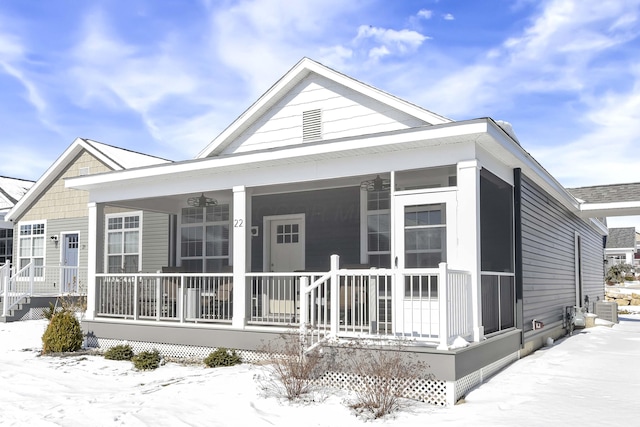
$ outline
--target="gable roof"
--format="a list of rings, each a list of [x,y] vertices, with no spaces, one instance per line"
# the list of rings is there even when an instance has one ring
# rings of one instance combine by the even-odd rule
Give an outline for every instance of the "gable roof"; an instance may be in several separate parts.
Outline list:
[[[108,167],[115,171],[160,164],[172,162],[169,160],[132,151],[105,144],[85,138],[76,138],[73,142],[58,158],[13,207],[6,215],[5,220],[14,220],[20,217],[29,206],[39,198],[41,194],[80,153],[85,150]]]
[[[4,219],[4,213],[8,212],[28,191],[33,186],[34,182],[29,180],[25,180],[14,178],[0,176],[0,220]]]
[[[609,235],[607,239],[606,247],[607,249],[622,248],[636,248],[636,233],[634,227],[625,227],[623,228],[613,228],[609,229]]]
[[[312,73],[314,73],[400,111],[433,125],[452,122],[452,120],[422,108],[350,77],[305,57],[292,68],[208,145],[195,158],[204,158],[218,155],[243,132],[247,129],[272,107],[287,95],[292,88]]]

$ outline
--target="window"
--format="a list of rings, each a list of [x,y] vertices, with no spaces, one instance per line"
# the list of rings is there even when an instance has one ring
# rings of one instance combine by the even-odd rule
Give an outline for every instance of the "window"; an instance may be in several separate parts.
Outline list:
[[[370,266],[381,268],[390,268],[390,194],[389,190],[382,190],[380,191],[371,191],[367,192],[367,247],[368,261]]]
[[[107,269],[108,273],[134,273],[141,270],[140,262],[141,258],[141,215],[128,213],[107,216],[107,228],[106,232],[107,236]]]
[[[36,267],[34,275],[38,277],[42,277],[43,271],[45,251],[45,223],[36,223],[20,224],[19,229],[19,268],[22,268],[31,263]]]
[[[195,207],[183,208],[181,218],[181,233],[180,250],[182,266],[189,272],[218,272],[229,265],[229,242],[230,217],[228,204],[220,204],[203,208]],[[291,231],[287,237],[292,238]]]
[[[0,265],[6,263],[6,261],[11,260],[12,258],[13,234],[13,229],[0,229]]]
[[[480,225],[481,247],[481,270],[487,272],[514,272],[513,197],[513,187],[483,168],[480,173]]]
[[[427,205],[405,206],[404,220],[405,240],[405,268],[437,268],[439,263],[446,262],[446,231],[445,208],[445,204],[436,204],[434,205]]]

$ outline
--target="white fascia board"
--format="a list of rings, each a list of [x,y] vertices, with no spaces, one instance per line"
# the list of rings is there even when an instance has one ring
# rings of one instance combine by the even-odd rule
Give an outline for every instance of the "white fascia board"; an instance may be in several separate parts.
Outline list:
[[[500,143],[502,147],[515,161],[512,167],[520,167],[527,176],[556,198],[562,204],[570,210],[577,213],[580,212],[580,204],[571,194],[518,143],[510,136],[496,123],[492,120],[488,120],[491,124],[488,129],[488,133],[493,137],[493,140]]]
[[[623,202],[601,203],[583,203],[581,206],[581,216],[586,218],[597,217],[624,216],[640,215],[640,204],[639,200],[634,202]]]
[[[278,102],[287,92],[311,73],[315,73],[328,79],[380,102],[431,124],[441,124],[453,122],[451,120],[431,112],[378,89],[361,82],[320,64],[308,58],[303,58],[288,72],[269,89],[253,104],[196,156],[197,159],[205,158],[214,153],[218,153],[228,145],[238,132],[248,127],[258,117]]]
[[[110,173],[92,175],[66,179],[65,187],[89,190],[128,181],[158,179],[203,174],[213,169],[219,171],[228,168],[232,170],[244,169],[281,164],[303,162],[319,158],[348,156],[350,152],[371,152],[382,149],[393,151],[406,148],[406,144],[414,143],[423,146],[444,144],[448,138],[474,138],[487,130],[487,125],[485,119],[468,122],[457,122],[434,127],[430,126],[405,130],[335,140],[259,152],[251,152],[235,155],[208,158]]]
[[[23,197],[21,197],[11,210],[6,215],[5,220],[9,220],[13,221],[22,215],[23,211],[34,202],[43,190],[47,188],[52,182],[64,169],[68,165],[68,161],[74,158],[82,149],[87,147],[82,138],[76,138],[72,144],[64,151],[36,182]]]
[[[80,152],[84,149],[97,159],[98,159],[114,170],[123,170],[122,166],[112,160],[82,138],[76,138],[36,182],[29,190],[6,215],[6,220],[14,220],[22,215],[25,209],[37,200],[43,190],[47,188]]]

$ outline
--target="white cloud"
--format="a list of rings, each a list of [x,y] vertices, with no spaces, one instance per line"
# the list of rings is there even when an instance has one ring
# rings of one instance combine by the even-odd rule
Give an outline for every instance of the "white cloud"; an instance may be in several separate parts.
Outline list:
[[[225,65],[233,69],[248,86],[247,101],[260,95],[294,64],[304,56],[319,59],[318,54],[328,61],[337,60],[338,64],[328,62],[327,65],[338,66],[350,55],[348,47],[341,47],[341,41],[337,38],[333,38],[336,32],[332,30],[341,16],[359,8],[359,1],[346,2],[339,0],[313,0],[297,2],[284,2],[276,0],[265,0],[257,1],[243,0],[228,8],[211,10],[212,19],[211,28],[216,51]]]
[[[71,69],[74,77],[82,85],[84,102],[90,102],[96,99],[111,104],[117,99],[132,109],[142,114],[146,114],[163,99],[172,95],[183,95],[194,91],[196,84],[192,76],[192,72],[183,61],[180,55],[172,55],[177,52],[172,49],[171,43],[158,44],[156,51],[143,51],[118,40],[117,36],[111,34],[105,19],[99,12],[94,12],[85,18],[84,30],[80,38],[80,43],[75,47],[73,55],[74,64]]]
[[[400,53],[405,53],[411,51],[415,51],[423,42],[429,38],[416,31],[405,29],[400,30],[388,29],[363,25],[358,28],[358,32],[355,41],[370,39],[386,47]]]
[[[443,19],[446,20],[453,20],[455,19],[453,15],[450,13],[446,13],[448,14],[443,15]]]
[[[532,93],[569,92],[578,93],[586,87],[593,87],[595,79],[610,80],[611,76],[598,77],[593,74],[592,60],[610,49],[621,45],[638,36],[626,19],[622,24],[619,17],[628,13],[634,15],[640,2],[636,0],[629,2],[621,0],[608,2],[605,8],[599,0],[554,0],[545,3],[545,7],[522,32],[508,39],[501,45],[488,50],[486,56],[474,64],[461,68],[456,72],[450,74],[424,94],[425,103],[443,114],[465,116],[506,104],[519,95]]]
[[[424,19],[431,19],[432,15],[433,15],[433,11],[425,9],[422,9],[418,11],[417,16]]]
[[[547,147],[536,149],[534,154],[564,185],[569,187],[586,185],[609,184],[640,181],[638,174],[640,167],[640,153],[638,153],[638,135],[640,135],[640,62],[634,68],[636,78],[634,87],[630,91],[611,92],[603,96],[586,101],[589,108],[584,115],[585,133],[577,139],[555,147]]]

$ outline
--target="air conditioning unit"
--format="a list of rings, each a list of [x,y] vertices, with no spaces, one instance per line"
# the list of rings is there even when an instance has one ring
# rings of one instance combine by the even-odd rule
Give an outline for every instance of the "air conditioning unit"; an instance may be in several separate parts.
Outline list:
[[[595,301],[594,304],[594,311],[596,315],[600,318],[614,323],[618,323],[618,306],[616,302],[612,301]]]

